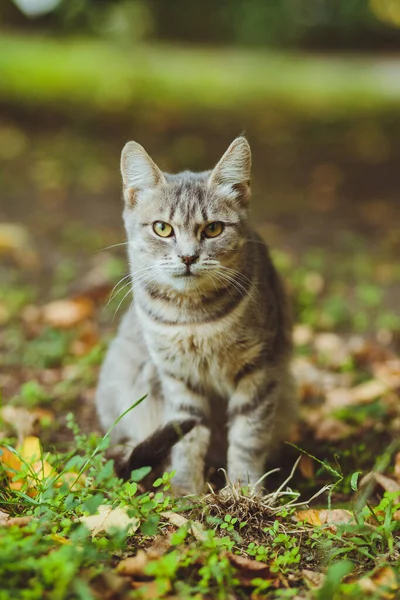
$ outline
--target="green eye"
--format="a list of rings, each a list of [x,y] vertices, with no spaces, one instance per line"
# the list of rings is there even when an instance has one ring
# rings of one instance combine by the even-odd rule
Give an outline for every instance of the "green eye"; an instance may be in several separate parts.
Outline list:
[[[221,222],[216,221],[218,222],[212,222],[205,226],[203,230],[203,235],[208,238],[214,238],[220,235],[224,229],[224,224]]]
[[[161,221],[157,221],[153,223],[153,229],[155,233],[159,236],[164,238],[171,237],[174,233],[174,231],[171,225],[165,222]]]

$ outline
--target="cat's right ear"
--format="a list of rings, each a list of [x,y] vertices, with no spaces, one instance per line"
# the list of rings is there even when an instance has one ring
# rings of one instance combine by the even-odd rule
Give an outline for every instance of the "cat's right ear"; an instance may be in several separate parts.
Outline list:
[[[121,172],[123,181],[124,199],[127,206],[133,207],[137,200],[137,195],[144,191],[153,189],[165,183],[165,179],[163,173],[150,157],[141,145],[134,141],[130,141],[124,146],[121,156]]]

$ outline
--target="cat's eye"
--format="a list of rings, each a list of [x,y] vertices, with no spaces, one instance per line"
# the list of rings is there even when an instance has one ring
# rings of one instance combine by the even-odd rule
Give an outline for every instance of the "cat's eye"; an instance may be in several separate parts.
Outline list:
[[[212,222],[206,225],[203,230],[203,235],[208,238],[214,238],[220,235],[224,229],[224,225],[222,222],[216,221],[217,222]]]
[[[153,223],[153,229],[155,233],[159,236],[164,238],[171,237],[174,233],[174,231],[171,225],[165,222],[161,221],[157,221]]]

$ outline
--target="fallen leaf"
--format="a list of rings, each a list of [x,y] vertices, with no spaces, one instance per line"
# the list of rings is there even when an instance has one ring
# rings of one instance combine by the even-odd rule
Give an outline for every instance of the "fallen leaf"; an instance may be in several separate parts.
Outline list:
[[[80,517],[80,521],[85,524],[94,537],[102,532],[110,533],[109,532],[114,529],[128,529],[128,534],[132,534],[140,527],[140,519],[133,517],[129,517],[127,507],[118,507],[113,509],[111,506],[105,505],[100,505],[98,509],[98,513],[93,515]]]
[[[236,575],[242,585],[249,586],[252,584],[252,580],[256,578],[269,579],[273,580],[277,578],[272,575],[269,567],[266,563],[228,552],[226,555],[231,563],[236,568]]]
[[[399,589],[399,585],[395,571],[390,567],[386,566],[377,569],[372,575],[363,577],[358,580],[358,584],[362,591],[369,596],[374,596],[374,598],[379,591],[379,598],[388,599],[394,599]]]
[[[0,527],[3,526],[17,526],[22,527],[26,525],[31,521],[33,517],[29,516],[21,517],[12,517],[7,513],[3,511],[0,511]]]
[[[71,328],[84,321],[92,315],[94,311],[94,303],[90,299],[82,297],[78,297],[73,299],[64,299],[51,302],[42,307],[42,317],[45,323],[53,327],[63,329]]]
[[[382,381],[377,379],[373,379],[355,387],[351,389],[352,402],[356,404],[360,404],[367,403],[371,402],[380,397],[384,395],[388,392],[388,386]]]
[[[400,483],[400,453],[399,451],[396,455],[395,460],[394,473],[396,480],[398,480]]]
[[[12,426],[17,434],[19,443],[27,436],[31,435],[35,431],[35,427],[38,422],[38,418],[36,414],[24,408],[7,405],[1,409],[1,416],[4,421]]]
[[[399,502],[400,500],[400,483],[380,473],[372,471],[366,475],[360,480],[359,485],[360,489],[368,485],[379,486],[385,491],[393,493],[399,492]]]
[[[314,477],[315,470],[314,467],[314,462],[313,460],[310,456],[304,455],[301,458],[299,465],[299,469],[301,473],[305,478],[310,479]]]
[[[332,441],[332,442],[341,440],[346,438],[350,436],[353,430],[349,425],[342,421],[333,417],[328,417],[319,421],[315,429],[315,436],[316,440]]]
[[[22,465],[22,460],[18,457],[16,453],[7,448],[3,447],[0,449],[1,453],[0,457],[0,461],[3,465],[5,471],[8,477],[11,479],[16,475],[16,473],[20,472]]]
[[[136,577],[136,578],[145,576],[144,570],[147,565],[149,561],[149,557],[144,550],[138,550],[137,554],[122,560],[116,567],[116,573],[127,576]]]
[[[304,509],[296,512],[294,516],[298,521],[312,525],[319,526],[327,524],[346,524],[354,522],[354,516],[350,511],[343,509]]]
[[[40,407],[35,407],[30,410],[30,411],[36,418],[38,420],[42,423],[50,423],[54,421],[55,420],[55,416],[54,412],[48,409]]]
[[[17,224],[2,223],[0,226],[0,254],[8,255],[14,259],[16,263],[26,268],[33,268],[38,266],[38,256],[33,246],[32,240],[26,228],[21,225]]]
[[[73,340],[70,346],[70,350],[71,354],[78,356],[82,356],[88,353],[98,344],[99,340],[99,335],[97,330],[93,323],[88,321],[82,325],[83,329],[79,331],[79,336],[77,339]]]
[[[160,581],[153,581],[144,583],[142,582],[131,581],[131,587],[136,590],[140,590],[140,597],[149,600],[158,600],[167,597],[173,600],[171,596],[167,595],[171,589],[172,585],[170,580],[164,578]]]
[[[61,474],[56,483],[56,487],[61,487],[65,482],[69,487],[71,491],[75,491],[82,488],[86,485],[86,481],[87,479],[85,474],[79,474],[75,472],[71,471],[67,472]]]
[[[146,553],[150,559],[157,559],[161,556],[165,554],[171,547],[171,543],[170,536],[157,535],[154,540],[151,546],[146,549]]]
[[[350,356],[349,350],[344,340],[335,333],[327,332],[316,334],[314,338],[314,346],[318,354],[322,356],[324,363],[334,368],[337,368],[349,360]]]
[[[195,538],[199,541],[204,541],[207,537],[206,532],[204,528],[201,523],[194,521],[190,521],[183,516],[177,513],[170,511],[161,512],[161,516],[167,519],[169,522],[177,527],[185,526],[189,524],[189,530]]]
[[[314,588],[320,588],[324,582],[325,576],[325,574],[321,572],[317,571],[313,571],[308,569],[303,569],[301,572],[305,581],[309,587]]]
[[[293,329],[293,341],[296,346],[302,346],[311,343],[313,336],[313,331],[310,326],[303,324],[297,324]]]
[[[36,460],[40,459],[42,455],[42,450],[39,438],[35,436],[27,436],[23,441],[20,447],[19,452],[20,455],[26,462],[31,463]]]

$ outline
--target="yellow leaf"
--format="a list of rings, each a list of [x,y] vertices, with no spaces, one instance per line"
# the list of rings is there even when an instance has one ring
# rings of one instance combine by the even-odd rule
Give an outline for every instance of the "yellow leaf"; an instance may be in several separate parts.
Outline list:
[[[102,505],[98,509],[98,513],[94,515],[86,516],[81,517],[79,520],[85,524],[94,537],[99,533],[104,532],[108,533],[113,529],[124,529],[129,528],[128,531],[131,534],[135,532],[139,527],[140,523],[139,519],[133,517],[129,517],[127,507],[118,507],[114,509],[110,506]]]
[[[78,473],[72,471],[61,474],[56,484],[56,487],[61,487],[65,483],[67,483],[71,491],[75,491],[85,486],[86,482],[86,476],[83,474],[79,475]]]
[[[42,455],[42,450],[40,441],[38,437],[34,436],[27,436],[23,441],[19,450],[19,453],[22,459],[23,459],[29,464],[40,459]]]
[[[295,518],[299,521],[309,524],[318,526],[322,525],[319,515],[319,511],[311,509],[306,509],[304,510],[300,510],[295,513]]]
[[[2,453],[0,457],[0,461],[3,465],[8,477],[12,478],[13,476],[21,470],[22,463],[19,457],[15,453],[8,449],[4,447],[0,449]]]
[[[56,475],[52,467],[47,461],[44,460],[40,460],[33,463],[31,468],[39,480],[42,480],[48,477]]]

